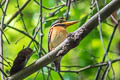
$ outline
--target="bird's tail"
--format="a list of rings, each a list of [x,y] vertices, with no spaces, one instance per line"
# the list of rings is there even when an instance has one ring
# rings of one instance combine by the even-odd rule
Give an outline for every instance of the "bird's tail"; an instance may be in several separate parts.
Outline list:
[[[56,72],[60,72],[60,64],[62,56],[61,58],[61,56],[59,57],[56,59],[55,58],[54,64],[55,70]]]
[[[55,70],[56,72],[60,72],[60,61],[54,61],[55,66]]]

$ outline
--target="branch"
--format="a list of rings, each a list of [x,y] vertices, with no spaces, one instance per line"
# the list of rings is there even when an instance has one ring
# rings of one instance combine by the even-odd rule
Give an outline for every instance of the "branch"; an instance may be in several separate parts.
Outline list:
[[[74,70],[62,71],[59,72],[66,72],[79,73],[86,70],[93,68],[96,68],[101,66],[105,66],[109,64],[108,62],[110,61],[102,63],[91,65],[89,65],[78,70]],[[111,64],[116,62],[120,61],[120,57],[119,57],[116,59],[111,61]]]
[[[38,32],[39,28],[36,30],[35,29],[35,34],[32,36],[31,36],[27,33],[23,31],[9,25],[5,24],[4,25],[4,26],[8,26],[7,27],[15,30],[23,34],[29,38],[31,39],[31,40],[28,46],[26,47],[29,47],[33,40],[38,46],[39,44],[35,39],[35,37]],[[46,53],[46,52],[42,47],[43,52]]]
[[[27,33],[23,31],[11,26],[6,24],[4,24],[4,26],[8,26],[7,27],[15,30],[23,34],[28,37],[32,40],[38,45],[39,43],[31,36]]]
[[[64,55],[70,50],[78,45],[82,39],[88,35],[88,33],[90,33],[98,24],[98,13],[96,14],[87,21],[89,22],[87,22],[74,32],[69,35],[67,39],[66,38],[64,42],[63,42],[56,48],[52,51],[47,54],[36,61],[29,66],[19,72],[14,75],[9,77],[8,80],[11,80],[22,79],[32,74],[48,64],[55,60],[58,56],[55,56],[59,53],[60,55]],[[101,9],[99,13],[100,13],[101,21],[105,20],[108,16],[109,17],[112,13],[113,12],[119,8],[120,7],[119,3],[120,5],[120,0],[114,0],[112,1],[102,9]]]
[[[113,32],[111,36],[106,50],[104,54],[103,58],[101,62],[102,64],[104,62],[108,54],[112,41],[116,30],[119,23],[118,21],[118,24],[115,25]],[[102,67],[99,67],[97,72],[95,80],[98,80]]]
[[[1,73],[6,77],[8,77],[4,71],[0,68]]]
[[[6,24],[9,24],[17,15],[18,17],[18,15],[28,4],[31,0],[28,0],[24,3],[26,4],[22,4],[24,5],[17,11],[16,12],[16,13],[12,15],[12,17],[8,20]],[[6,27],[5,25],[3,28],[3,31]]]
[[[19,11],[21,20],[22,21],[24,30],[29,34],[26,26],[25,23],[22,12],[20,11],[19,0],[17,0],[17,7]]]
[[[65,6],[65,4],[63,4],[50,8],[46,8],[48,7],[43,6],[41,7],[47,10],[52,10],[58,8],[62,6]],[[40,3],[35,0],[33,1],[40,6]]]
[[[43,33],[42,20],[43,16],[42,15],[42,0],[40,0],[40,38],[39,49],[38,53],[39,57],[41,56],[40,53],[41,55],[43,44],[42,45],[43,42]]]
[[[2,15],[1,19],[0,30],[1,28],[0,33],[0,56],[1,54],[0,62],[4,63],[3,62],[3,58],[2,60],[3,54],[3,45],[2,32],[4,25],[4,21],[6,14],[7,9],[9,1],[10,0],[6,0],[5,3]],[[0,64],[0,68],[3,72],[4,71],[4,67],[3,64]],[[1,80],[4,80],[4,75],[1,71]]]
[[[2,8],[3,4],[4,6],[5,0],[4,1],[0,1],[0,8]]]
[[[71,0],[67,0],[66,3],[67,8],[66,13],[66,20],[68,20],[69,16],[70,7],[71,5]]]
[[[105,47],[103,38],[102,33],[102,31],[101,20],[100,21],[101,17],[100,19],[99,8],[98,2],[99,1],[95,0],[96,7],[99,15],[98,16],[99,29],[99,32],[100,38],[104,51],[106,50]]]

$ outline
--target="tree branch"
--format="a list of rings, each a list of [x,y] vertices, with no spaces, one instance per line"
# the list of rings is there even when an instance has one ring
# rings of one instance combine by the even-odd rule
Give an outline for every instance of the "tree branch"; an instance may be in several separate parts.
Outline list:
[[[42,17],[43,19],[42,12],[42,0],[40,0],[40,40],[38,53],[39,57],[40,58],[42,50],[43,44],[42,45],[43,41],[43,31],[42,20],[43,22]]]
[[[0,62],[4,63],[3,62],[3,58],[2,60],[3,54],[3,42],[2,35],[2,31],[4,27],[4,21],[6,14],[7,9],[9,1],[10,0],[6,0],[5,3],[2,15],[1,19],[0,30],[0,53],[1,57],[0,58]],[[3,72],[4,71],[4,67],[3,64],[0,64],[0,68]],[[4,80],[4,75],[1,71],[1,80]]]
[[[22,4],[24,5],[17,11],[16,12],[16,13],[12,15],[12,17],[8,20],[6,24],[9,24],[17,15],[18,17],[18,15],[28,4],[31,0],[28,0],[24,3],[26,4]],[[6,27],[5,25],[3,28],[3,31]]]
[[[20,79],[20,80],[39,70],[41,68],[45,66],[56,59],[59,56],[55,56],[59,53],[60,55],[64,55],[70,50],[78,45],[82,39],[88,35],[88,33],[90,33],[98,24],[98,13],[96,14],[87,21],[89,22],[87,22],[74,32],[69,35],[67,39],[66,38],[64,42],[63,42],[56,48],[52,51],[47,54],[36,61],[29,66],[19,72],[14,75],[9,77],[9,78],[7,79],[12,80]],[[101,9],[99,13],[100,13],[101,21],[105,20],[106,18],[112,14],[112,12],[113,12],[119,8],[120,7],[119,3],[120,5],[120,0],[114,0],[112,1],[102,9]]]
[[[108,65],[108,62],[110,61],[102,63],[91,65],[89,65],[78,70],[69,70],[63,71],[63,70],[60,72],[66,72],[79,73],[86,70],[93,68],[98,68],[96,67],[104,66]],[[111,64],[116,62],[120,61],[120,57],[119,57],[116,59],[111,61]]]
[[[118,24],[115,25],[113,32],[111,36],[106,50],[104,54],[103,58],[101,62],[102,64],[104,62],[108,54],[112,41],[116,30],[119,23],[118,21]],[[97,72],[95,80],[98,80],[102,67],[99,67]]]

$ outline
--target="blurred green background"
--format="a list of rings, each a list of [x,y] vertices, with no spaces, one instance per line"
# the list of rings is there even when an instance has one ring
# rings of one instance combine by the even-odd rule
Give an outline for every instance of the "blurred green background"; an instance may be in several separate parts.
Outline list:
[[[102,58],[104,54],[104,49],[102,44],[101,43],[99,32],[99,27],[97,27],[86,37],[83,39],[77,47],[68,52],[68,54],[63,57],[61,63],[61,70],[78,70],[83,67],[86,66],[95,64],[101,62]],[[12,66],[13,61],[17,55],[20,50],[21,50],[28,45],[31,40],[31,39],[22,34],[17,31],[14,30],[7,27],[4,31],[5,34],[10,42],[10,44],[8,44],[4,36],[3,35],[4,48],[3,46],[4,52],[4,58],[8,61],[9,61]],[[67,29],[68,32],[73,32],[77,29],[88,20],[91,16],[97,12],[96,8],[94,8],[92,12],[91,8],[90,10],[91,2],[90,0],[73,0],[73,1],[70,8],[69,17],[68,21],[76,20],[80,20],[80,23],[78,23],[72,26]],[[37,25],[39,21],[40,7],[34,0],[31,0],[30,2],[25,8],[22,12],[24,22],[30,35],[33,36],[34,28],[40,26],[38,25]],[[53,12],[58,9],[58,8],[50,10],[42,9],[43,11],[43,21],[44,19],[43,28],[43,47],[47,53],[48,50],[47,47],[47,40],[48,32],[50,28],[50,26],[55,20],[56,19],[60,17],[65,17],[66,15],[66,11],[67,7],[65,6],[53,16],[51,18],[49,14]],[[61,73],[65,80],[92,80],[94,79],[96,74],[97,68],[93,68],[81,72],[79,73],[61,72]],[[113,39],[112,44],[110,48],[109,55],[108,54],[106,61],[109,57],[110,60],[116,59],[120,54],[116,54],[120,52],[119,51],[117,48],[117,46],[120,41],[120,34],[118,28]],[[113,25],[109,17],[107,20],[101,23],[102,29],[103,38],[105,46],[105,48],[107,48],[108,42],[112,33],[113,29],[114,28],[105,23],[107,22]],[[10,18],[18,9],[16,0],[10,0],[7,11],[5,19],[5,22],[9,20]],[[23,21],[22,23],[21,16],[19,15],[8,25],[10,25],[21,30],[25,31]],[[48,7],[46,8],[51,8],[56,6],[56,2],[59,5],[63,4],[58,0],[43,0],[43,6]],[[48,70],[45,66],[39,73],[37,77],[36,76],[36,80],[46,80],[48,74]],[[116,80],[120,80],[120,62],[117,62],[112,65],[115,72],[115,76]],[[36,51],[32,56],[29,61],[27,65],[31,64],[32,63],[38,59],[38,57],[37,52],[35,47],[35,43],[33,43],[30,47],[34,50]],[[56,71],[52,71],[51,74],[52,78],[49,79],[51,80],[60,80],[60,78]],[[110,0],[106,0],[108,1],[105,4],[105,0],[101,0],[103,1],[100,1],[99,6],[101,8],[105,6],[105,5],[110,2]],[[110,68],[107,79],[109,80],[113,80],[112,79],[113,74],[111,69]],[[24,79],[27,80],[33,80],[35,77],[37,73],[37,72]],[[27,0],[18,0],[20,8]],[[9,74],[10,66],[6,67],[5,65],[5,72]],[[40,31],[36,37],[36,39],[39,43],[40,41]],[[79,67],[72,67],[70,68],[64,66],[66,66],[81,66]],[[0,10],[0,20],[2,15],[2,10]],[[39,3],[41,1],[37,0],[35,0]],[[6,64],[7,64],[5,61],[3,62]],[[44,71],[44,75],[43,73],[42,71]]]

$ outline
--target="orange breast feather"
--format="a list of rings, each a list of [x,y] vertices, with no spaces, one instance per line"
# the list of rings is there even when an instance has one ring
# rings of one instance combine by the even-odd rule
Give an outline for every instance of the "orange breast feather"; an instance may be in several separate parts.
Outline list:
[[[52,49],[52,50],[57,47],[60,43],[64,41],[67,35],[66,29],[63,27],[62,27],[56,26],[58,27],[53,27],[51,35],[50,45],[50,49]]]

